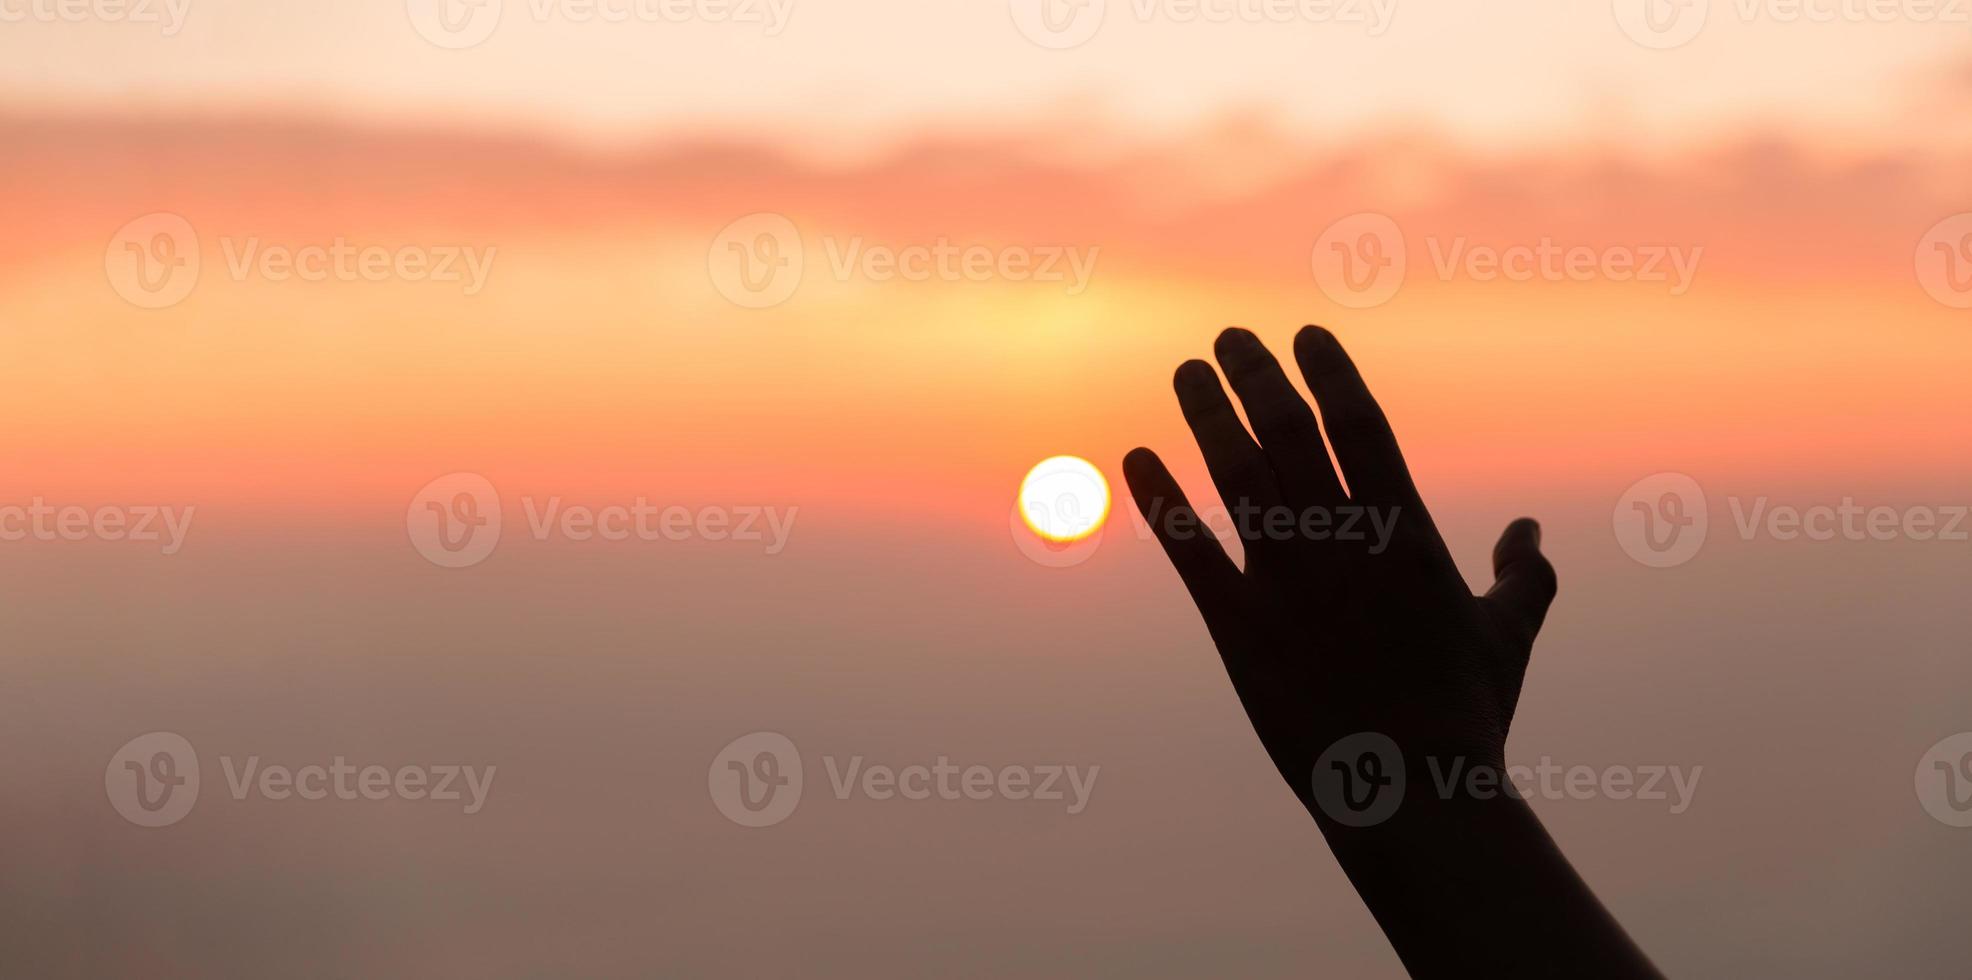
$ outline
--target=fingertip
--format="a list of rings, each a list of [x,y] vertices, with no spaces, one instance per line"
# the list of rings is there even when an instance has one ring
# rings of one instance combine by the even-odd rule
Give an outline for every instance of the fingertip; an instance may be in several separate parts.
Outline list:
[[[1495,575],[1505,575],[1511,568],[1515,574],[1529,576],[1540,585],[1539,591],[1550,599],[1558,589],[1558,576],[1551,562],[1541,551],[1542,532],[1539,522],[1532,518],[1522,516],[1508,525],[1495,548],[1494,559]]]
[[[1542,534],[1541,526],[1536,519],[1529,517],[1521,517],[1510,523],[1507,529],[1507,534],[1519,538],[1525,539],[1534,547],[1538,548],[1541,544]]]
[[[1524,558],[1538,555],[1541,537],[1539,523],[1532,518],[1522,517],[1509,523],[1498,538],[1494,551],[1494,563],[1496,572]]]
[[[1177,369],[1174,375],[1174,386],[1180,393],[1209,386],[1217,387],[1218,377],[1213,367],[1203,360],[1192,359],[1184,362]]]
[[[1131,497],[1140,512],[1149,517],[1162,513],[1175,502],[1182,503],[1183,497],[1168,469],[1153,451],[1144,447],[1138,447],[1126,454],[1123,460],[1123,476]]]
[[[1305,349],[1312,350],[1327,347],[1339,347],[1339,342],[1332,332],[1318,325],[1305,325],[1296,335],[1295,342],[1297,350]]]
[[[1214,349],[1216,354],[1223,358],[1226,354],[1259,346],[1260,342],[1257,336],[1245,328],[1235,326],[1226,328],[1215,338]]]
[[[1295,357],[1305,373],[1313,378],[1350,367],[1350,359],[1333,333],[1325,328],[1317,325],[1308,325],[1297,333],[1294,343]]]

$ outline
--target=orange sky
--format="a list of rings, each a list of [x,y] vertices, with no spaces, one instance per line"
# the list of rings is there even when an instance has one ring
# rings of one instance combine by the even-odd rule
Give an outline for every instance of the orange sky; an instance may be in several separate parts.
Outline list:
[[[1876,22],[1783,22],[1766,0],[1712,0],[1703,29],[1663,51],[1625,37],[1618,15],[1642,2],[1398,5],[1380,33],[1333,23],[1180,23],[1164,0],[1115,0],[1086,44],[1052,51],[1015,27],[1026,0],[798,0],[779,34],[723,23],[577,24],[569,0],[512,0],[485,43],[448,51],[412,26],[437,0],[191,0],[181,27],[14,16],[55,0],[0,1],[0,504],[197,508],[183,552],[113,540],[23,540],[0,546],[0,614],[13,696],[0,716],[0,831],[19,841],[0,888],[21,951],[96,977],[181,962],[208,974],[277,975],[304,961],[339,975],[720,975],[922,975],[1393,976],[1400,967],[1255,741],[1180,583],[1121,503],[1086,565],[1045,568],[1007,538],[1017,482],[1041,458],[1075,453],[1109,473],[1132,446],[1156,448],[1201,504],[1212,497],[1169,388],[1172,369],[1236,323],[1283,350],[1301,323],[1333,327],[1380,394],[1452,553],[1480,585],[1500,526],[1536,514],[1563,583],[1515,721],[1514,752],[1585,763],[1704,763],[1703,803],[1682,816],[1612,801],[1542,805],[1542,818],[1631,932],[1676,976],[1946,975],[1962,969],[1962,894],[1972,852],[1912,799],[1912,767],[1940,736],[1969,729],[1963,543],[1799,540],[1729,530],[1738,502],[1962,505],[1972,436],[1972,71],[1965,24]],[[176,731],[210,753],[497,760],[502,808],[466,825],[410,811],[235,805],[214,788],[191,820],[162,832],[127,825],[104,805],[104,759],[143,731]],[[997,806],[926,811],[821,799],[766,837],[730,825],[703,794],[717,747],[756,728],[798,737],[806,754],[1100,761],[1101,807],[1071,821]],[[439,475],[483,475],[517,527],[523,500],[800,509],[795,548],[511,535],[469,572],[422,558],[406,502]],[[1669,470],[1694,476],[1714,506],[1704,556],[1671,570],[1631,560],[1610,519],[1626,487]],[[1086,281],[994,275],[899,282],[883,258],[950,246],[995,258],[1056,248],[1088,261]],[[1500,280],[1489,260],[1551,247],[1588,254],[1594,273]],[[295,278],[285,262],[347,250],[386,256],[393,271]],[[1620,258],[1654,250],[1690,260],[1688,280],[1619,276]],[[444,252],[485,261],[471,282],[394,271]]]
[[[619,491],[660,481],[677,495],[771,494],[938,515],[994,509],[1034,460],[1068,451],[1108,465],[1139,441],[1170,451],[1186,443],[1165,387],[1170,368],[1231,322],[1281,342],[1308,320],[1338,328],[1373,374],[1423,471],[1455,485],[1604,484],[1676,465],[1806,480],[1856,467],[1918,481],[1957,476],[1972,417],[1958,391],[1972,352],[1964,311],[1927,296],[1917,267],[1929,229],[1963,211],[1972,140],[1946,121],[1972,108],[1961,30],[1914,20],[1781,24],[1764,7],[1717,4],[1689,42],[1657,51],[1624,35],[1616,4],[1484,13],[1397,8],[1383,31],[1326,22],[1183,24],[1157,3],[1114,3],[1087,43],[1054,51],[1021,36],[1017,1],[951,7],[802,2],[774,35],[733,23],[580,23],[562,3],[511,0],[484,43],[449,51],[418,34],[419,0],[307,7],[197,0],[176,29],[112,19],[14,18],[1,32],[0,313],[11,355],[0,362],[0,408],[27,422],[0,438],[0,462],[49,492],[86,496],[149,494],[331,512],[403,497],[439,470],[481,470]],[[1037,282],[894,282],[831,267],[843,248],[930,246],[941,241],[991,249],[1072,248],[1092,264],[1084,290]],[[482,289],[415,281],[278,281],[230,267],[244,248],[296,249],[340,242],[389,250],[471,249],[489,261]],[[1678,248],[1695,264],[1690,283],[1491,281],[1439,262],[1446,250],[1543,244],[1596,250]],[[1393,218],[1409,251],[1406,284],[1387,304],[1354,310],[1326,295],[1311,262],[1330,223],[1367,211]],[[182,303],[147,311],[119,299],[105,265],[126,222],[165,211],[195,228],[203,271]],[[792,299],[763,311],[731,304],[713,282],[722,227],[766,211],[798,228],[808,266]]]
[[[1047,164],[1017,138],[929,139],[865,166],[827,167],[739,143],[675,142],[635,154],[595,154],[526,140],[299,121],[9,118],[0,201],[15,218],[1,238],[0,306],[14,351],[0,371],[0,407],[22,420],[0,446],[6,467],[51,494],[159,496],[333,512],[403,497],[438,472],[462,468],[618,495],[657,483],[685,498],[772,497],[938,515],[997,507],[1027,465],[1061,451],[1109,465],[1139,441],[1173,451],[1186,441],[1166,389],[1169,369],[1233,322],[1282,343],[1302,321],[1336,326],[1372,373],[1423,472],[1458,486],[1610,482],[1679,465],[1797,480],[1856,467],[1923,480],[1959,474],[1972,419],[1959,391],[1972,350],[1965,313],[1931,300],[1913,269],[1920,238],[1961,205],[1950,188],[1964,161],[1891,153],[1837,160],[1776,138],[1720,144],[1665,164],[1614,151],[1479,157],[1425,136],[1271,158],[1273,172],[1228,188],[1196,160],[1286,141],[1267,123],[1231,123],[1150,144],[1106,164]],[[887,282],[833,269],[845,248],[933,243],[941,239],[996,248],[1062,246],[1092,258],[1086,290],[1039,282]],[[470,248],[490,257],[482,291],[434,282],[282,282],[231,267],[250,245],[296,248],[339,240],[390,248]],[[1439,263],[1452,247],[1532,245],[1544,239],[1595,248],[1679,248],[1697,263],[1682,295],[1660,282],[1483,281],[1461,265],[1442,281]],[[105,247],[126,221],[158,210],[182,214],[199,233],[203,272],[185,301],[155,312],[124,303],[105,276]],[[1328,223],[1361,210],[1393,215],[1411,252],[1407,284],[1385,305],[1345,310],[1319,289],[1310,255]],[[741,309],[716,290],[708,267],[722,226],[760,210],[785,214],[800,228],[809,266],[794,297],[770,310]]]

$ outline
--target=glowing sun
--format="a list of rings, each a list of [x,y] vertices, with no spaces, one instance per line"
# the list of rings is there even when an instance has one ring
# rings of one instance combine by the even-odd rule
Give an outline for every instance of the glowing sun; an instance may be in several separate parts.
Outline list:
[[[1031,469],[1022,481],[1019,493],[1019,510],[1028,528],[1043,539],[1053,542],[1072,542],[1088,537],[1101,529],[1109,513],[1110,495],[1108,484],[1098,469],[1086,460],[1073,456],[1056,456],[1042,461]]]

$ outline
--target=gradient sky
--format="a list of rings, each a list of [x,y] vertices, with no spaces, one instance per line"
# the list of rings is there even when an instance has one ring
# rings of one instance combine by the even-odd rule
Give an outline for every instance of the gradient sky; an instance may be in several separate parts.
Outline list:
[[[636,141],[656,132],[720,131],[802,145],[824,153],[863,152],[927,131],[966,132],[1098,114],[1128,136],[1206,122],[1229,110],[1281,114],[1305,140],[1325,141],[1395,128],[1430,127],[1483,147],[1615,141],[1641,149],[1677,148],[1752,129],[1804,128],[1833,148],[1858,140],[1965,144],[1966,134],[1938,133],[1930,105],[1904,110],[1911,89],[1965,100],[1964,51],[1972,25],[1894,17],[1886,21],[1787,22],[1767,7],[1747,20],[1743,1],[1711,3],[1703,33],[1677,49],[1652,51],[1628,39],[1610,3],[1452,10],[1397,2],[1383,34],[1349,23],[1182,23],[1162,4],[1148,21],[1134,13],[1145,0],[1110,0],[1101,31],[1081,47],[1055,52],[1027,42],[1002,1],[937,4],[795,0],[781,34],[736,22],[579,23],[558,3],[544,21],[531,12],[544,0],[507,0],[499,27],[482,45],[461,51],[439,50],[413,31],[404,2],[361,0],[324,7],[234,0],[179,0],[188,5],[183,28],[169,39],[148,24],[20,22],[0,32],[0,80],[11,103],[105,108],[314,109],[369,118],[514,125],[566,135]]]
[[[1462,12],[1403,5],[1379,37],[1349,26],[1140,23],[1116,0],[1099,35],[1070,51],[1029,44],[1004,3],[800,2],[779,37],[732,24],[584,25],[534,21],[516,0],[485,44],[456,51],[426,43],[402,4],[194,1],[181,33],[117,23],[0,23],[0,500],[198,507],[185,550],[170,557],[104,541],[0,543],[2,834],[16,843],[0,876],[0,974],[290,976],[297,961],[344,976],[1398,976],[1396,961],[1254,740],[1199,622],[1155,547],[1118,518],[1086,564],[1043,568],[1008,537],[1015,484],[1037,460],[1072,452],[1108,471],[1136,444],[1158,449],[1199,500],[1208,485],[1169,391],[1170,371],[1233,323],[1282,348],[1303,322],[1333,326],[1380,393],[1451,550],[1481,588],[1494,535],[1523,512],[1540,516],[1563,583],[1508,748],[1513,760],[1706,766],[1697,806],[1681,815],[1609,800],[1542,802],[1536,808],[1610,906],[1672,976],[1962,977],[1962,902],[1972,851],[1912,798],[1912,769],[1928,745],[1971,726],[1965,543],[1777,540],[1733,536],[1724,500],[1947,507],[1972,495],[1972,312],[1937,298],[1927,234],[1972,207],[1972,26],[1784,22],[1715,1],[1702,34],[1668,51],[1630,41],[1610,4]],[[504,782],[482,820],[400,806],[202,801],[182,825],[143,831],[104,804],[104,759],[148,731],[177,731],[208,754],[497,762]],[[706,797],[706,767],[722,745],[751,731],[784,731],[809,756],[1100,763],[1104,779],[1087,814],[816,800],[779,828],[737,828]],[[406,542],[405,504],[434,476],[482,474],[507,498],[802,508],[787,551],[507,538],[482,566],[439,569]],[[1040,282],[885,282],[829,272],[831,247],[939,242],[1096,254],[1086,291]],[[229,249],[334,243],[498,251],[482,290],[416,281],[281,282],[228,272]],[[1547,241],[1602,250],[1665,247],[1702,255],[1691,283],[1496,281],[1433,273],[1433,249]],[[1666,471],[1694,476],[1718,509],[1704,553],[1676,569],[1632,562],[1612,532],[1612,510],[1633,482]],[[1324,289],[1314,261],[1331,224],[1369,211],[1399,226],[1410,274],[1388,303],[1355,310]],[[796,226],[808,269],[785,303],[745,309],[719,290],[722,229],[768,211]],[[194,229],[204,270],[182,302],[148,311],[118,293],[119,230],[162,211]]]

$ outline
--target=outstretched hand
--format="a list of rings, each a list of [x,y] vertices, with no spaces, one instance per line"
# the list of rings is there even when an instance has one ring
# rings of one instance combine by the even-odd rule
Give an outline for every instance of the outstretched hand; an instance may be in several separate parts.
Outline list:
[[[1243,425],[1211,365],[1195,359],[1180,366],[1174,381],[1179,401],[1245,552],[1245,568],[1236,565],[1153,452],[1137,448],[1123,465],[1134,499],[1191,593],[1254,727],[1281,774],[1313,815],[1343,868],[1413,976],[1659,977],[1654,968],[1594,896],[1505,779],[1504,747],[1533,645],[1557,588],[1554,570],[1540,552],[1540,527],[1526,518],[1509,524],[1494,550],[1495,583],[1481,596],[1467,588],[1413,485],[1388,421],[1332,333],[1311,325],[1295,341],[1295,358],[1320,410],[1319,420],[1254,334],[1231,328],[1217,338],[1216,355],[1252,426]],[[1485,793],[1446,790],[1445,770],[1490,776]]]
[[[1295,358],[1320,410],[1320,422],[1270,352],[1248,330],[1228,329],[1219,336],[1215,353],[1253,428],[1243,426],[1211,365],[1194,359],[1178,367],[1176,395],[1247,556],[1243,571],[1202,523],[1161,460],[1146,448],[1131,452],[1123,467],[1133,495],[1201,612],[1251,721],[1284,778],[1307,802],[1313,764],[1328,745],[1351,733],[1376,732],[1392,738],[1408,756],[1460,756],[1470,763],[1499,765],[1532,646],[1556,589],[1555,572],[1539,551],[1540,527],[1527,518],[1509,524],[1494,551],[1495,584],[1482,596],[1469,591],[1417,493],[1386,418],[1349,357],[1329,331],[1310,325],[1295,338]],[[1331,464],[1324,431],[1342,472]]]

